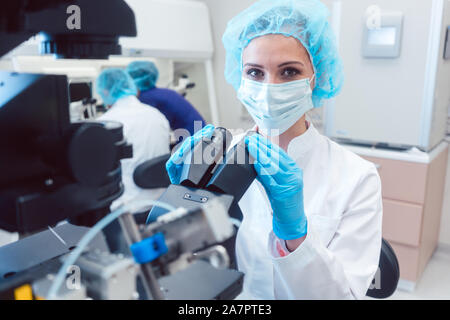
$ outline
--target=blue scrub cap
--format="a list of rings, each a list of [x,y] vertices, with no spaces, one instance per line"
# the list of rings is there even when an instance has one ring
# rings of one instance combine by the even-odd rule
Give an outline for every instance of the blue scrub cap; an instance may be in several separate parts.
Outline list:
[[[310,55],[316,74],[316,85],[313,91],[313,102],[315,107],[321,107],[324,99],[328,99],[337,95],[342,87],[344,78],[342,62],[339,55],[334,34],[328,22],[329,11],[325,5],[318,0],[260,0],[230,20],[222,39],[226,52],[225,78],[237,91],[241,84],[243,66],[242,65],[242,52],[254,38],[269,34],[280,34],[293,37],[300,41]]]
[[[134,80],[136,85],[140,91],[145,91],[151,89],[155,87],[159,76],[159,72],[156,66],[153,62],[147,61],[136,61],[129,64],[127,71]]]
[[[109,68],[111,69],[106,69],[98,76],[97,81],[97,92],[100,96],[105,104],[106,105],[112,105],[121,98],[128,96],[137,95],[137,89],[134,83],[132,78],[123,70],[118,68]]]

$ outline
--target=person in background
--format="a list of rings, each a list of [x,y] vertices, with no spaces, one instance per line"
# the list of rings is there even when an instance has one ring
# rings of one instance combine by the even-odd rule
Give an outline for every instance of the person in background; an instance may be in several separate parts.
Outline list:
[[[172,90],[164,88],[157,88],[156,84],[159,76],[159,72],[154,63],[149,61],[136,61],[129,64],[127,71],[133,79],[139,91],[138,97],[141,102],[154,107],[163,113],[169,121],[171,129],[175,131],[177,129],[186,129],[192,135],[197,131],[206,125],[205,121],[198,111],[182,96],[176,92]],[[200,123],[195,126],[195,122]]]
[[[159,156],[170,153],[170,128],[167,119],[157,109],[148,106],[140,102],[137,98],[137,89],[131,77],[122,69],[111,68],[103,71],[97,78],[96,87],[97,92],[100,96],[107,107],[108,111],[97,119],[99,121],[115,121],[123,124],[124,137],[133,147],[133,158],[121,160],[122,172],[122,179],[125,189],[124,194],[112,204],[113,207],[121,203],[137,200],[149,199],[154,199],[159,195],[158,191],[152,190],[143,190],[136,186],[133,179],[133,174],[136,167],[146,161]]]

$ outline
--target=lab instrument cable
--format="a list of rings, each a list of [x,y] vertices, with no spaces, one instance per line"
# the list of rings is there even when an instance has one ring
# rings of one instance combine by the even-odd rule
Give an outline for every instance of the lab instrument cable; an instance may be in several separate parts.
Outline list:
[[[93,238],[105,227],[123,214],[130,212],[134,212],[138,209],[142,209],[142,207],[155,206],[163,208],[170,211],[176,210],[177,209],[168,204],[152,200],[140,201],[137,203],[130,203],[122,206],[112,212],[106,216],[97,223],[82,237],[77,246],[69,255],[59,270],[55,279],[49,291],[48,300],[54,299],[65,278],[66,270],[72,265],[73,265]]]

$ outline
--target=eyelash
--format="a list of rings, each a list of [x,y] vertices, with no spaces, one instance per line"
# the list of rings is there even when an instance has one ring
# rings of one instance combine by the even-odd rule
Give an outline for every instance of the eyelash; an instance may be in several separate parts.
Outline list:
[[[255,72],[259,73],[260,78],[262,73],[262,77],[264,77],[264,72],[263,72],[259,69],[252,68],[247,71],[247,75],[254,79],[258,78],[258,75],[252,75],[252,73],[257,73]]]
[[[281,71],[281,77],[286,78],[293,78],[297,76],[302,74],[303,73],[299,70],[295,68],[291,67],[287,67]],[[249,76],[254,79],[259,79],[264,78],[264,73],[261,69],[251,68],[245,73]],[[286,72],[292,73],[290,75],[286,75]]]
[[[301,73],[298,69],[292,67],[288,67],[288,68],[283,69],[282,73],[282,77],[292,78],[297,76],[302,74]],[[285,75],[286,71],[287,72],[293,73],[290,75]]]

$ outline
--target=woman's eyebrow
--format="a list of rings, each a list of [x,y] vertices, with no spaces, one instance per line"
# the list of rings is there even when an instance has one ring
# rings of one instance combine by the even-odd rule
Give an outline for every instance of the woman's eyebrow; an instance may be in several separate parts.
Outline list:
[[[247,66],[261,68],[262,70],[263,66],[257,64],[251,63],[247,63],[243,66],[245,67]]]
[[[302,62],[298,61],[287,61],[289,62],[285,62],[279,65],[278,68],[280,68],[287,65],[295,64],[299,64],[303,66],[305,65]]]

